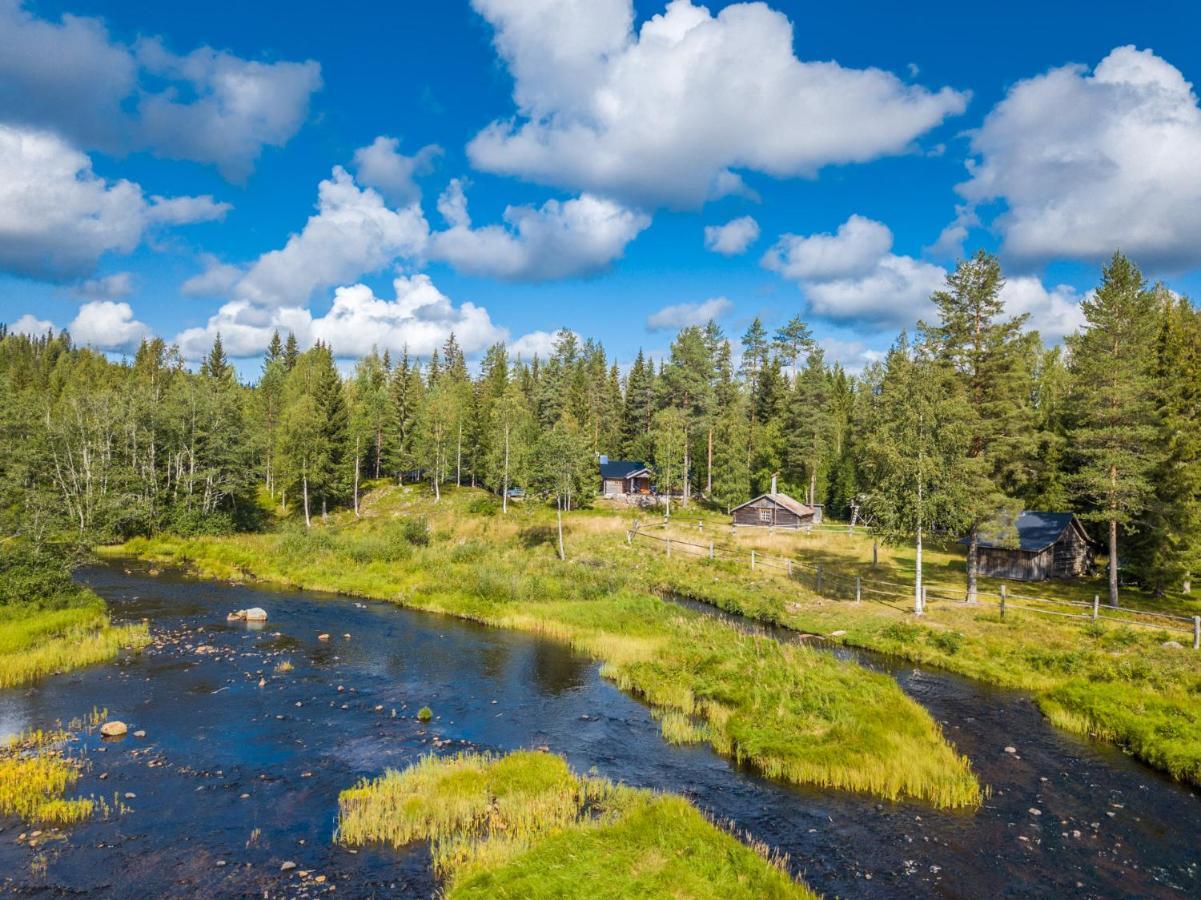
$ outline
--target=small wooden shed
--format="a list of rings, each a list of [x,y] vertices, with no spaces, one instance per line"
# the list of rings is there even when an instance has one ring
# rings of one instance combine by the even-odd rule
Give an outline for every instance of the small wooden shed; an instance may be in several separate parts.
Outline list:
[[[999,529],[996,533],[980,533],[978,540],[978,558],[980,575],[1022,581],[1038,581],[1054,578],[1072,578],[1088,574],[1093,565],[1098,546],[1089,536],[1078,518],[1071,512],[1023,511],[1015,520],[1012,528]]]
[[[774,490],[764,494],[731,509],[732,522],[735,527],[754,527],[799,528],[814,524],[816,511],[815,509]]]

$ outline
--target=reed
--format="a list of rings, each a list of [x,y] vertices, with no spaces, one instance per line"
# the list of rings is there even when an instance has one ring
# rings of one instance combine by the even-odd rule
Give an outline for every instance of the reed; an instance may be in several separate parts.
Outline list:
[[[19,607],[8,611],[0,621],[0,688],[18,686],[48,675],[110,660],[123,650],[141,647],[150,640],[146,625],[113,626],[101,607],[86,607],[51,610]]]
[[[708,821],[684,799],[630,788],[601,779],[575,776],[561,757],[543,753],[519,752],[500,757],[483,754],[462,754],[447,758],[426,757],[404,772],[391,771],[342,792],[336,840],[349,845],[381,843],[397,847],[428,840],[435,869],[448,897],[553,896],[665,897],[716,896],[735,898],[810,898],[815,895],[787,875],[786,861],[757,846],[748,846]]]
[[[64,748],[71,735],[60,731],[32,731],[11,738],[0,750],[0,816],[15,816],[32,825],[59,827],[69,826],[88,819],[96,809],[96,802],[90,798],[66,798],[66,793],[76,786],[82,772],[84,762],[66,754]]]

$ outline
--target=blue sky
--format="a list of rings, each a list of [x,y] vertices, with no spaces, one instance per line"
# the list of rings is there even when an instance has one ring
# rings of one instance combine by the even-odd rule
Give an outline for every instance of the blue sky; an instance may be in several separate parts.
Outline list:
[[[855,369],[930,309],[924,299],[959,252],[998,250],[1010,276],[1007,301],[1054,341],[1079,324],[1078,301],[1097,280],[1099,260],[1119,246],[1178,291],[1201,294],[1201,114],[1194,91],[1201,13],[1193,3],[1163,1],[1135,14],[1127,3],[1017,3],[986,9],[965,4],[692,4],[614,0],[490,0],[393,3],[18,3],[0,0],[0,319],[25,330],[70,326],[78,341],[121,355],[151,332],[178,343],[194,359],[219,331],[234,353],[253,360],[274,327],[330,342],[348,359],[375,345],[424,353],[453,329],[474,354],[496,339],[527,355],[547,348],[547,334],[562,326],[600,339],[619,361],[666,348],[674,328],[713,312],[733,337],[757,314],[771,327],[801,311],[833,356]],[[721,237],[704,229],[735,222]]]

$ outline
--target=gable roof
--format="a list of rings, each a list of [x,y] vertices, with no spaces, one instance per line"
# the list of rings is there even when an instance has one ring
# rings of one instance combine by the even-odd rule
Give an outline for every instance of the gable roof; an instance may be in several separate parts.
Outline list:
[[[786,494],[778,493],[764,493],[732,508],[731,513],[765,498],[801,517],[810,516],[816,513],[814,509],[795,500]]]
[[[1073,526],[1079,528],[1082,535],[1093,544],[1092,540],[1078,523],[1074,514],[1068,512],[1022,511],[1013,523],[1017,538],[1017,545],[1013,545],[1012,534],[1009,530],[986,533],[982,531],[978,539],[978,546],[985,548],[1007,549],[1012,550],[1016,549],[1027,552],[1041,552],[1057,542],[1067,529]]]
[[[607,479],[625,479],[637,474],[648,472],[645,464],[640,461],[609,460],[599,464],[601,477]]]

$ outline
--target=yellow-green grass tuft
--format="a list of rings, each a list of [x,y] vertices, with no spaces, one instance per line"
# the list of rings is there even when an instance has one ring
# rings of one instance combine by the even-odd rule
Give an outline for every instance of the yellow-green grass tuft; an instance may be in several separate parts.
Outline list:
[[[83,767],[82,761],[66,754],[64,747],[71,735],[60,731],[49,732],[35,731],[12,737],[0,750],[0,815],[15,816],[32,825],[56,827],[69,826],[90,818],[97,807],[93,798],[68,798],[64,796],[78,783]]]
[[[0,688],[18,686],[48,675],[111,660],[122,650],[143,647],[149,639],[146,625],[112,626],[101,604],[46,610],[21,606],[4,611],[0,616]]]

